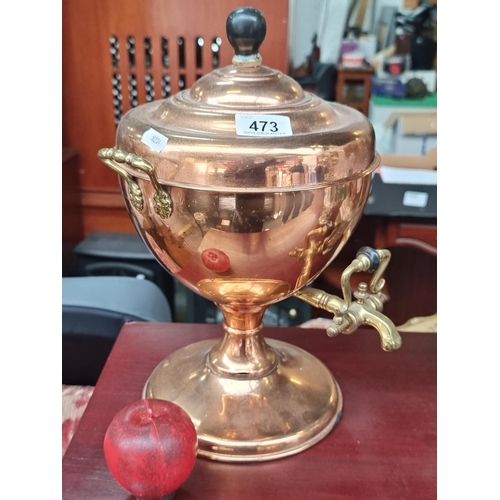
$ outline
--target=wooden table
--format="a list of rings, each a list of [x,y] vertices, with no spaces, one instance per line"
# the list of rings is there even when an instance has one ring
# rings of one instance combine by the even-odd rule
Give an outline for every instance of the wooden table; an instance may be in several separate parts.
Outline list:
[[[367,116],[369,111],[369,102],[371,94],[371,78],[374,71],[370,65],[364,64],[359,67],[353,67],[345,66],[341,63],[337,65],[336,94],[336,101],[343,104],[353,107],[357,109]],[[349,96],[349,87],[358,86],[362,86],[362,96],[358,99],[354,99]]]
[[[192,473],[176,494],[175,500],[225,500],[288,499],[427,500],[436,498],[437,457],[436,452],[436,334],[402,333],[403,345],[399,351],[389,353],[381,351],[378,334],[373,330],[359,330],[352,335],[329,339],[324,331],[292,328],[266,327],[266,336],[286,341],[303,348],[314,354],[329,367],[340,385],[344,399],[343,416],[339,423],[327,437],[311,448],[297,455],[269,462],[246,464],[219,463],[199,457]],[[144,383],[157,364],[172,351],[196,341],[222,335],[219,325],[194,324],[129,323],[123,327],[76,432],[63,459],[63,500],[134,500],[116,482],[109,472],[103,454],[102,443],[107,426],[115,414],[126,405],[140,398]]]

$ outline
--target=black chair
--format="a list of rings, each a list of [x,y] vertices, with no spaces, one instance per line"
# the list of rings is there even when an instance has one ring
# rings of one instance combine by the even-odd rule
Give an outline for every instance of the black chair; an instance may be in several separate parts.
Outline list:
[[[154,283],[148,280],[122,276],[87,276],[83,277],[62,277],[62,384],[67,385],[95,385],[121,328],[127,321],[172,322],[171,307],[162,290]]]
[[[328,101],[336,101],[335,89],[337,76],[337,70],[335,64],[316,62],[312,64],[312,70],[310,75],[302,77],[296,77],[295,80],[302,86],[304,90],[313,92],[319,97]]]
[[[159,286],[165,295],[170,304],[175,304],[175,287],[173,277],[162,267],[137,233],[128,233],[93,231],[75,246],[73,252],[77,260],[77,271],[73,276],[116,276],[143,277]],[[172,320],[176,322],[175,307],[172,311]]]

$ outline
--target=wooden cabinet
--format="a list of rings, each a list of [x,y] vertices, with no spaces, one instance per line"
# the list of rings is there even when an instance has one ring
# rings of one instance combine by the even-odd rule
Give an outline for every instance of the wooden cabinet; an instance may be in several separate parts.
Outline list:
[[[394,247],[405,247],[418,249],[433,256],[437,256],[437,226],[434,219],[423,222],[417,222],[405,220],[401,220],[385,218],[377,226],[375,237],[375,245],[377,248]]]
[[[77,177],[78,195],[81,216],[80,229],[82,238],[94,230],[136,232],[125,210],[118,185],[117,174],[105,167],[97,157],[98,149],[115,146],[116,123],[131,108],[154,99],[164,98],[191,87],[198,77],[210,72],[215,68],[229,65],[234,54],[225,34],[226,19],[231,11],[241,6],[241,0],[216,0],[209,2],[191,0],[63,0],[62,7],[63,22],[62,28],[62,102],[63,146],[75,149],[78,153],[78,165],[74,164],[72,175]],[[263,12],[267,23],[267,35],[260,51],[265,65],[287,71],[287,50],[288,0],[255,0],[251,5]]]
[[[391,260],[384,275],[386,285],[384,292],[390,297],[384,306],[384,312],[397,326],[416,316],[430,316],[437,312],[437,226],[435,218],[406,218],[364,215],[353,234],[334,262],[321,274],[313,286],[342,297],[340,282],[342,272],[351,263],[360,247],[367,245],[376,248],[387,248],[392,252]],[[368,283],[373,275],[366,273],[357,273],[352,276],[351,284],[354,290],[362,280]],[[325,316],[324,311],[313,310],[313,316]]]

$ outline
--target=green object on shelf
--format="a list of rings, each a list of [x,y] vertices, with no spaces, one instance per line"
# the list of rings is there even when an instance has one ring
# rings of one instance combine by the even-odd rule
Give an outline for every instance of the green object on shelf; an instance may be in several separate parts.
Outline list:
[[[437,93],[432,93],[422,98],[395,98],[384,96],[376,95],[372,95],[371,98],[372,103],[381,106],[393,106],[416,107],[437,107]]]

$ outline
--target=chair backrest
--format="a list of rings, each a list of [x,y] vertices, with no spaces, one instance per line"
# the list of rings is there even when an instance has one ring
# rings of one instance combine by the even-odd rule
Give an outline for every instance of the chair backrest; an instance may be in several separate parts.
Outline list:
[[[171,322],[172,318],[170,305],[160,288],[150,281],[121,276],[87,276],[83,277],[62,277],[62,383],[68,385],[95,385],[120,330],[125,322],[135,321]]]

